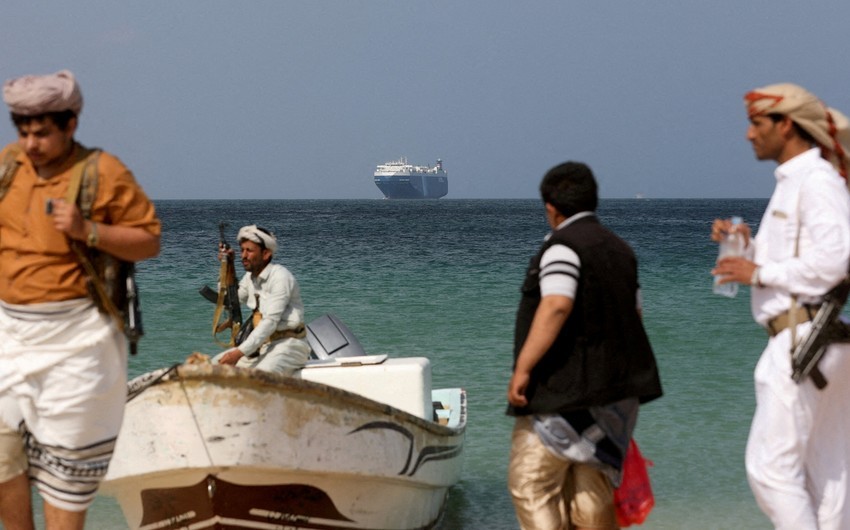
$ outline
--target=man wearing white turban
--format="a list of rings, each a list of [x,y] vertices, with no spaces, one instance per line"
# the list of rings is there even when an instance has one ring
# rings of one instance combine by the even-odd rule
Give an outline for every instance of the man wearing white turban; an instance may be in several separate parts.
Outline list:
[[[88,279],[77,252],[104,252],[129,263],[153,257],[159,253],[161,224],[151,203],[128,169],[115,156],[101,150],[87,149],[74,139],[82,104],[80,88],[70,71],[49,75],[24,77],[5,82],[2,93],[18,133],[18,141],[0,150],[0,375],[0,521],[7,530],[34,529],[29,487],[35,485],[44,501],[44,527],[48,530],[83,529],[87,511],[106,472],[122,420],[126,394],[127,343],[114,318],[101,312],[89,294]],[[75,193],[84,173],[91,187]]]
[[[304,323],[304,309],[299,286],[293,274],[283,266],[271,262],[277,247],[276,237],[267,229],[254,225],[247,225],[239,230],[237,237],[240,244],[241,258],[246,274],[240,281],[238,290],[240,302],[246,304],[252,310],[251,323],[253,327],[248,336],[235,347],[221,353],[214,358],[214,362],[286,374],[290,374],[304,366],[309,357],[311,349],[306,339],[306,329]]]
[[[831,344],[817,367],[828,384],[819,389],[810,376],[798,384],[792,380],[791,352],[811,328],[811,321],[823,300],[823,296],[846,276],[850,259],[850,199],[846,183],[850,134],[847,118],[799,86],[785,83],[757,89],[744,96],[750,122],[747,136],[758,160],[776,160],[776,186],[755,238],[748,243],[748,257],[721,259],[713,271],[724,282],[733,281],[751,285],[751,302],[754,319],[767,330],[769,341],[755,369],[756,408],[746,450],[746,474],[759,506],[778,529],[847,530],[850,526],[850,344]],[[712,238],[716,241],[732,228],[729,219],[717,219],[712,227]],[[740,228],[749,240],[750,229],[746,226]]]

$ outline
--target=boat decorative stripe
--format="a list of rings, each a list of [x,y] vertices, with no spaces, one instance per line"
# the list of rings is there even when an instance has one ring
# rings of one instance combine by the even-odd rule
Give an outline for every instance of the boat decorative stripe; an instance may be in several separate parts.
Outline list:
[[[369,430],[377,430],[384,429],[398,432],[407,438],[409,445],[406,460],[402,469],[397,475],[413,476],[426,462],[450,459],[456,457],[461,453],[462,445],[440,446],[427,446],[421,449],[416,459],[415,463],[411,468],[411,463],[414,450],[414,437],[412,432],[408,429],[400,425],[394,423],[381,421],[367,423],[349,432],[349,435],[362,431]]]
[[[343,515],[326,492],[313,486],[302,484],[257,485],[249,486],[231,483],[209,475],[203,480],[193,486],[142,490],[143,515],[139,530],[182,530],[188,528],[281,528],[280,524],[291,525],[295,528],[323,529],[350,528],[355,521]]]
[[[408,477],[414,475],[417,470],[424,464],[431,461],[445,460],[454,458],[460,455],[462,447],[458,444],[453,446],[432,446],[424,448],[421,452],[413,469],[408,473]]]

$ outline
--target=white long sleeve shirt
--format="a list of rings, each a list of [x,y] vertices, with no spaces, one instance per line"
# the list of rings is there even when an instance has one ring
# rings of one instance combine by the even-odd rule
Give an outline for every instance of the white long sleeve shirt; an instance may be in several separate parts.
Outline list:
[[[850,256],[850,198],[846,183],[828,162],[821,158],[819,149],[814,148],[778,166],[775,171],[777,183],[754,240],[754,262],[760,267],[759,278],[764,288],[752,287],[751,303],[754,319],[761,325],[790,308],[792,294],[798,295],[798,303],[817,303],[826,292],[840,281],[848,271]]]
[[[288,269],[279,264],[269,263],[255,279],[251,273],[246,273],[239,283],[239,294],[240,302],[245,303],[253,312],[257,307],[257,301],[259,297],[259,309],[262,314],[262,319],[248,337],[239,345],[239,349],[246,355],[253,353],[277,330],[294,329],[304,323],[304,309],[299,287],[295,278]]]

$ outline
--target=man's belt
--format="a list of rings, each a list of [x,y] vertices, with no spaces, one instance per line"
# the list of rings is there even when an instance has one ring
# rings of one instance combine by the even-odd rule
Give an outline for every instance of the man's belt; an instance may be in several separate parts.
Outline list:
[[[291,338],[297,338],[301,339],[306,338],[306,327],[302,324],[297,327],[293,329],[277,330],[269,337],[268,342],[272,342],[284,339]]]
[[[795,324],[798,324],[812,320],[820,307],[819,305],[805,305],[796,307],[794,311],[790,310],[784,312],[771,319],[767,322],[766,329],[770,337],[774,337],[791,325],[792,318]]]

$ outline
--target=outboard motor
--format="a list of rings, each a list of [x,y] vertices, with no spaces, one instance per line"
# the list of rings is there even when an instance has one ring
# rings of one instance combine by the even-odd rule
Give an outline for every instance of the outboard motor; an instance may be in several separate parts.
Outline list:
[[[366,354],[362,346],[348,327],[333,314],[325,314],[307,324],[307,339],[313,351],[311,357],[317,359],[363,356]]]

